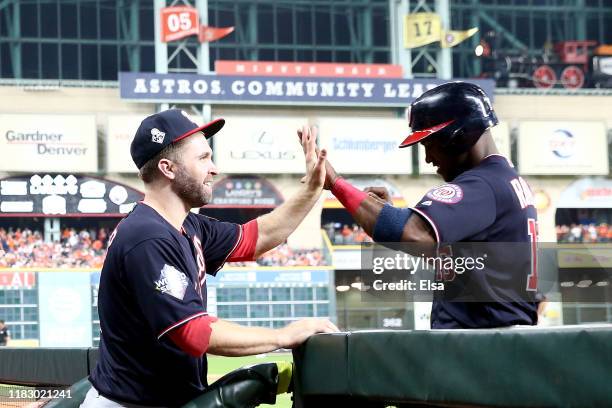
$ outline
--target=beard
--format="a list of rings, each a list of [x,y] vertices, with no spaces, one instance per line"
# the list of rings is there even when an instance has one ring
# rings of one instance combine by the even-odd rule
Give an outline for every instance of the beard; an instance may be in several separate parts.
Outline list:
[[[191,176],[182,165],[179,165],[177,169],[177,174],[173,184],[172,185],[172,190],[191,208],[199,208],[209,203],[212,198],[212,193],[206,190],[203,182]]]

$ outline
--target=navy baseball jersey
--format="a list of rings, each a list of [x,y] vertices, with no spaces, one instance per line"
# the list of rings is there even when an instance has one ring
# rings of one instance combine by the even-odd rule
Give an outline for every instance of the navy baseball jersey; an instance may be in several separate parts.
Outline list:
[[[431,320],[431,328],[478,328],[507,326],[517,324],[533,325],[537,323],[537,307],[535,300],[537,285],[537,271],[535,267],[537,231],[537,217],[530,188],[504,156],[490,155],[477,166],[457,176],[453,181],[430,190],[414,209],[430,223],[443,252],[446,244],[460,243],[446,246],[452,251],[451,257],[461,255],[483,255],[488,252],[489,258],[482,261],[479,269],[472,269],[459,274],[452,271],[437,271],[436,281],[444,283],[444,290],[434,292]],[[470,246],[467,242],[480,243]]]
[[[191,400],[206,388],[207,363],[206,356],[195,358],[180,350],[167,336],[168,332],[192,319],[206,314],[206,273],[214,275],[221,267],[238,243],[242,231],[241,226],[190,213],[183,224],[182,231],[178,231],[148,205],[140,203],[117,227],[113,234],[101,275],[98,299],[101,333],[99,361],[89,380],[104,397],[124,402],[156,406],[180,406]]]

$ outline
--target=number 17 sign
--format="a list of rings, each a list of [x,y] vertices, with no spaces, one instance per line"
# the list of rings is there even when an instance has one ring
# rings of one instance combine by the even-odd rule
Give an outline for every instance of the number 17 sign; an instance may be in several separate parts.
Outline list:
[[[435,13],[413,13],[405,16],[404,23],[404,48],[416,48],[431,43],[439,41],[441,37],[441,25],[440,16]]]

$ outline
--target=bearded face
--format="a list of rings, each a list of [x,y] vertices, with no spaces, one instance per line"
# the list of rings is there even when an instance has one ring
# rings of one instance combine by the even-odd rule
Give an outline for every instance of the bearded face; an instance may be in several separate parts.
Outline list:
[[[191,174],[185,166],[181,163],[177,163],[176,176],[172,185],[172,190],[186,203],[192,208],[199,208],[209,203],[212,199],[212,178],[207,175],[203,177],[197,177]]]

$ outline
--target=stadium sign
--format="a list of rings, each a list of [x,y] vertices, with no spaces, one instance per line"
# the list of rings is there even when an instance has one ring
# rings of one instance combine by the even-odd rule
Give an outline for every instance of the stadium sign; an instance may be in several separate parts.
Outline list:
[[[605,123],[597,121],[524,121],[519,124],[518,151],[518,161],[521,173],[528,175],[607,175],[609,171],[609,165],[608,144]]]
[[[212,202],[205,208],[275,208],[284,201],[279,191],[267,180],[254,176],[246,176],[242,177],[227,177],[215,183],[213,187],[213,195]]]
[[[262,61],[251,61],[215,60],[215,72],[219,75],[241,75],[264,76],[289,76],[328,77],[381,78],[402,78],[403,74],[402,65],[386,64],[362,64],[338,63],[294,62]]]
[[[160,17],[161,25],[161,42],[168,42],[176,41],[194,35],[198,35],[199,42],[213,42],[226,36],[234,31],[234,27],[214,27],[203,25],[199,25],[199,14],[196,8],[188,6],[175,6],[163,8]]]
[[[276,104],[311,105],[361,106],[405,107],[425,91],[448,81],[436,79],[358,78],[263,76],[222,76],[216,75],[137,73],[123,72],[119,74],[121,99],[155,103],[173,102],[179,103]],[[493,80],[469,80],[482,87],[489,96],[493,98],[494,84]]]
[[[3,159],[0,163],[0,171],[57,171],[94,172],[98,171],[97,162],[97,136],[95,115],[39,115],[17,114],[1,114],[0,119],[0,149],[3,155]]]
[[[609,209],[612,202],[612,180],[603,178],[584,178],[575,181],[562,192],[557,203],[557,208],[602,208]]]
[[[52,273],[41,273],[38,277],[39,297],[40,347],[89,347],[92,343],[92,334],[91,291],[90,278],[88,274],[65,271],[60,271]]]
[[[331,267],[307,268],[309,267],[280,268],[273,270],[263,270],[243,268],[238,269],[230,267],[224,267],[221,272],[213,276],[207,276],[207,281],[209,285],[214,286],[224,285],[225,286],[241,286],[254,284],[283,286],[290,285],[329,284],[330,274]]]
[[[138,170],[131,157],[130,152],[130,146],[136,132],[141,122],[148,114],[140,114],[138,115],[109,115],[107,120],[106,133],[106,169],[108,172],[127,173],[137,173]]]
[[[19,289],[33,289],[36,285],[36,272],[20,272],[4,271],[0,273],[0,290]]]
[[[263,174],[267,173],[280,174],[304,174],[304,155],[295,130],[308,123],[307,117],[292,116],[274,117],[276,118],[249,116],[225,116],[226,122],[222,137],[215,137],[213,141],[214,159],[217,166],[221,172],[239,174]]]
[[[83,217],[102,216],[119,217],[129,212],[138,201],[142,200],[143,194],[129,187],[106,180],[83,176],[55,174],[37,174],[30,176],[18,176],[6,178],[0,181],[0,217],[35,216],[49,217],[56,216],[76,216]]]
[[[320,146],[327,149],[329,159],[340,174],[412,174],[411,151],[397,148],[408,132],[406,119],[382,118],[378,117],[368,118],[347,118],[323,118],[318,120]]]

